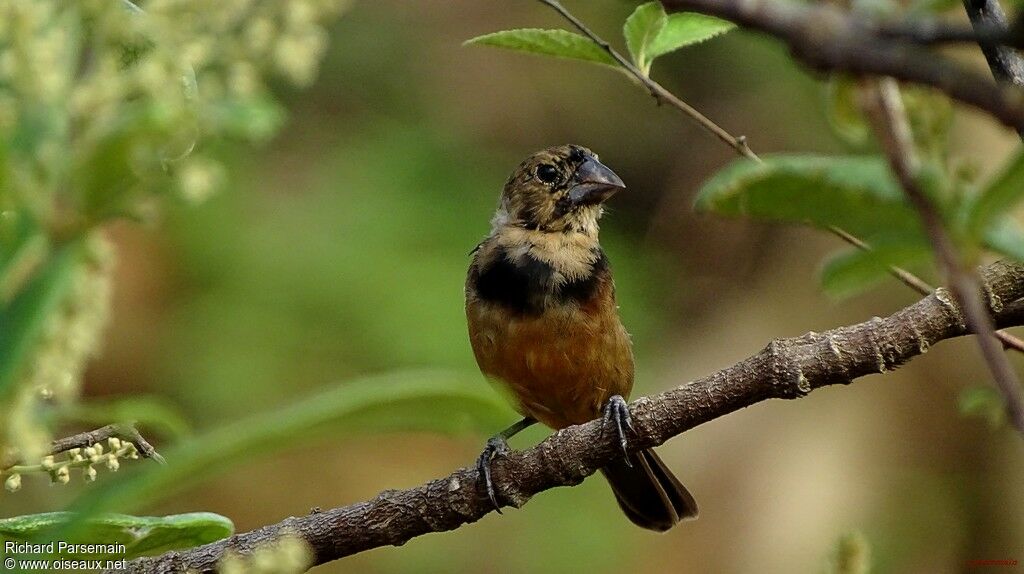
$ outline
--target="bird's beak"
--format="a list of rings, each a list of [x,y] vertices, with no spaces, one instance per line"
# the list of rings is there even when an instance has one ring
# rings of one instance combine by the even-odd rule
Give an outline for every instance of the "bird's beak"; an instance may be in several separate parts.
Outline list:
[[[603,202],[619,191],[625,189],[625,185],[619,176],[610,169],[595,159],[589,157],[577,168],[574,178],[574,184],[570,187],[568,196],[573,205],[595,205]]]

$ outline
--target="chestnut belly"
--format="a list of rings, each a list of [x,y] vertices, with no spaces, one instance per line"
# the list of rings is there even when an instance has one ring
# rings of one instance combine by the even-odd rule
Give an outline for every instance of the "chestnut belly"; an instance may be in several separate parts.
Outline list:
[[[483,302],[468,307],[471,344],[482,372],[493,382],[511,394],[519,412],[556,429],[589,421],[599,416],[605,403],[613,395],[628,396],[633,384],[633,361],[630,339],[614,311],[603,313],[588,313],[575,306],[546,311],[540,314],[511,316],[504,310]]]

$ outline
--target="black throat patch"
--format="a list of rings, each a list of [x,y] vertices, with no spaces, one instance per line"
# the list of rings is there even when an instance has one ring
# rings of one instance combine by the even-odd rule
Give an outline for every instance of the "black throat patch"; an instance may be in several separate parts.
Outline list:
[[[601,248],[596,248],[597,258],[590,273],[580,279],[555,285],[554,270],[550,265],[527,254],[519,263],[510,261],[504,248],[498,248],[491,262],[469,278],[480,298],[489,302],[501,305],[516,313],[531,315],[540,314],[548,307],[573,303],[582,304],[594,296],[602,280],[609,271],[608,259]]]

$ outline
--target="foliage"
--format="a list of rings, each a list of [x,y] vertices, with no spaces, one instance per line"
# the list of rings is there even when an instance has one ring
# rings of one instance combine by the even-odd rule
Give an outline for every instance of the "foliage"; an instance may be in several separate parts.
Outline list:
[[[125,552],[92,552],[85,554],[57,552],[48,556],[54,557],[96,560],[118,560],[158,554],[168,551],[196,546],[216,541],[231,535],[235,528],[229,519],[213,513],[200,512],[158,517],[107,514],[90,518],[75,537],[62,541],[74,544],[94,544],[99,545],[124,544]],[[45,539],[46,534],[69,523],[74,517],[70,512],[52,512],[0,519],[0,542],[6,540],[38,544]]]
[[[326,174],[322,190],[304,198],[209,198],[227,182],[226,144],[264,142],[283,125],[283,109],[269,87],[280,80],[301,87],[311,82],[326,41],[324,26],[344,2],[324,0],[290,2],[151,0],[137,6],[119,0],[74,2],[0,0],[0,355],[0,447],[16,447],[18,457],[33,463],[57,426],[73,421],[94,424],[139,419],[180,442],[168,452],[171,467],[144,464],[89,488],[73,508],[81,514],[39,514],[2,521],[44,539],[56,529],[104,542],[145,533],[135,544],[152,552],[201,543],[230,534],[230,523],[212,514],[154,518],[95,514],[105,508],[137,509],[280,449],[324,436],[410,430],[490,432],[508,422],[509,413],[473,372],[401,372],[357,379],[297,401],[291,382],[427,363],[463,366],[469,355],[454,345],[459,288],[464,261],[430,255],[462,248],[465,236],[425,251],[422,221],[478,235],[464,224],[467,203],[492,202],[466,190],[487,188],[494,174],[476,172],[481,156],[437,136],[439,120],[425,120],[404,141],[384,140],[381,129],[355,128],[337,173]],[[894,265],[928,270],[933,260],[916,218],[874,147],[859,106],[857,82],[837,77],[829,103],[832,124],[857,155],[779,155],[760,166],[742,160],[718,173],[701,192],[698,207],[729,216],[848,229],[872,242],[872,251],[845,250],[826,260],[821,284],[828,293],[847,297],[875,283]],[[78,403],[78,383],[107,320],[114,256],[100,231],[116,219],[151,221],[171,204],[184,229],[175,246],[197,292],[187,292],[171,321],[167,391],[205,419],[241,419],[192,436],[176,406],[135,399]],[[973,257],[983,249],[1024,259],[1024,236],[1009,215],[1019,201],[1024,160],[1019,157],[987,185],[979,185],[946,156],[951,107],[942,96],[903,88],[916,141],[927,163],[924,178],[964,252]],[[633,64],[647,76],[658,57],[725,33],[733,24],[698,14],[666,14],[660,4],[649,1],[624,20],[623,39]],[[578,566],[579,559],[607,565],[601,546],[619,538],[614,526],[560,498],[545,522],[571,525],[593,552],[582,558],[563,551],[548,529],[521,533],[553,571]],[[580,34],[563,30],[519,29],[487,34],[466,42],[610,66],[623,71],[607,51]],[[346,31],[367,38],[367,50],[338,56],[385,63],[376,73],[401,91],[403,102],[420,97],[404,67],[417,43],[385,45],[373,25]],[[962,396],[961,410],[1002,425],[1006,409],[992,391],[973,389]],[[849,536],[837,547],[836,572],[867,569],[867,543]],[[620,290],[643,281],[644,249],[615,258]],[[338,350],[344,332],[309,332],[310,317],[327,315],[361,337]],[[309,550],[285,544],[265,558],[303,565]],[[242,226],[229,216],[242,212],[273,213],[273,229],[255,217]],[[252,559],[228,556],[224,571],[252,571]],[[430,325],[422,334],[396,333],[397,324]],[[384,97],[366,88],[364,103],[371,107]],[[283,467],[272,480],[302,480]],[[323,100],[292,100],[295,106],[317,107]],[[89,463],[68,459],[85,477]],[[389,213],[387,231],[379,224],[380,213]],[[420,557],[414,544],[402,556]],[[642,321],[626,321],[642,333]],[[186,210],[203,201],[203,211]]]
[[[915,212],[902,193],[884,160],[876,155],[858,157],[782,155],[767,157],[762,165],[739,159],[708,180],[697,195],[696,208],[730,216],[740,216],[779,222],[809,224],[822,229],[841,228],[867,241],[874,248],[868,252],[845,252],[832,258],[824,267],[822,279],[826,291],[837,296],[854,294],[876,283],[887,274],[892,266],[917,268],[930,261],[930,247]],[[945,214],[948,224],[968,250],[986,248],[1005,256],[1020,258],[1024,247],[1024,232],[1007,214],[1024,182],[1024,172],[1017,157],[1004,173],[978,192],[965,199],[960,194],[940,191],[956,183],[942,172],[935,174],[939,181],[931,185],[940,189],[932,196]]]
[[[623,27],[623,34],[634,64],[644,75],[648,74],[655,59],[676,50],[705,41],[733,29],[734,24],[706,15],[691,13],[675,13],[668,16],[659,2],[649,2],[639,6],[627,19]],[[470,39],[465,44],[479,44],[536,54],[603,64],[624,71],[612,57],[592,40],[576,33],[563,30],[518,29],[495,32]]]
[[[102,455],[102,445],[71,453],[62,461],[44,457],[54,427],[66,419],[90,419],[75,402],[85,362],[95,353],[108,313],[114,255],[101,232],[106,223],[120,218],[151,219],[158,202],[166,200],[202,201],[219,187],[224,174],[211,144],[225,138],[255,143],[266,139],[280,126],[282,114],[267,85],[276,76],[302,87],[312,80],[326,40],[323,24],[338,14],[343,0],[305,0],[283,3],[242,0],[215,2],[153,0],[139,6],[125,0],[88,0],[81,2],[6,0],[0,2],[0,379],[0,470],[8,490],[19,490],[23,473],[46,472],[55,483],[68,482],[71,468],[81,468],[86,480],[95,479],[97,462],[116,471],[120,455],[129,455],[130,445]],[[150,533],[132,542],[144,551],[186,546],[226,535],[223,526],[197,523],[210,517],[189,516],[169,519],[101,518],[98,538],[115,537],[115,528]],[[65,515],[47,514],[10,519],[4,526],[14,529],[51,525],[66,519]],[[168,410],[147,410],[162,418]],[[170,428],[182,426],[171,419]]]
[[[633,61],[644,74],[648,74],[655,59],[678,49],[705,41],[735,28],[734,24],[706,15],[694,13],[674,13],[668,16],[659,2],[649,2],[638,7],[627,19],[624,25],[623,34]]]
[[[618,65],[608,54],[593,42],[583,36],[563,30],[518,29],[497,32],[477,37],[467,41],[466,44],[479,44],[537,54],[584,61],[612,66]]]
[[[791,223],[807,223],[823,229],[839,228],[852,233],[878,248],[866,253],[843,252],[833,257],[823,267],[822,282],[827,293],[847,297],[875,284],[894,267],[922,268],[930,263],[928,244],[915,211],[908,203],[882,156],[845,157],[792,155],[767,158],[764,164],[741,158],[715,175],[702,188],[696,200],[697,208],[722,214]],[[903,91],[914,139],[926,163],[921,175],[923,186],[930,190],[968,254],[986,248],[1011,257],[1024,258],[1024,232],[1005,214],[1024,194],[1024,154],[1011,164],[1002,176],[977,193],[970,193],[971,182],[957,179],[946,153],[952,107],[947,98],[925,90],[913,88]],[[655,59],[671,51],[715,37],[733,28],[733,24],[703,15],[684,13],[667,14],[658,1],[639,5],[626,20],[622,31],[633,62],[641,73],[647,76]],[[595,42],[581,35],[562,30],[510,30],[477,37],[466,42],[615,66],[615,62]],[[858,83],[840,75],[828,84],[829,115],[837,134],[859,148],[868,143],[869,130],[861,109]]]
[[[480,383],[478,375],[446,371],[408,371],[353,380],[285,407],[259,414],[185,441],[166,453],[167,466],[155,466],[106,482],[76,504],[75,509],[83,519],[108,510],[133,510],[143,505],[150,505],[193,484],[229,470],[251,459],[253,453],[267,455],[281,448],[325,436],[344,436],[391,431],[427,430],[436,432],[485,434],[514,417],[498,395]]]
[[[154,200],[170,196],[198,202],[215,190],[223,170],[201,141],[230,136],[250,141],[266,139],[280,123],[280,113],[269,94],[265,79],[276,74],[301,85],[310,82],[325,41],[322,22],[338,13],[339,1],[321,0],[277,4],[242,0],[221,3],[153,1],[145,4],[145,11],[127,1],[97,0],[69,3],[52,1],[6,0],[0,4],[0,46],[4,47],[0,73],[0,324],[5,325],[0,340],[0,443],[34,459],[45,446],[48,436],[40,417],[50,399],[66,403],[74,399],[82,366],[94,349],[106,315],[110,258],[95,235],[103,223],[119,217],[146,218],[152,213]]]

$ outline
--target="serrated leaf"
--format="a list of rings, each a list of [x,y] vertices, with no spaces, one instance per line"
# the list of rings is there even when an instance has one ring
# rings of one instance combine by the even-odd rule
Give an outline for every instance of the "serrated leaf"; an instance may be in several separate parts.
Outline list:
[[[729,31],[735,28],[735,24],[715,17],[702,14],[682,12],[669,15],[665,25],[647,48],[647,56],[652,61],[658,57],[681,48],[703,42]]]
[[[929,261],[931,254],[929,246],[923,243],[874,243],[870,252],[858,249],[841,251],[824,262],[820,275],[821,284],[826,293],[837,298],[846,298],[860,293],[887,279],[889,275],[891,266],[910,267]]]
[[[618,65],[611,56],[595,43],[586,37],[565,30],[551,29],[517,29],[497,32],[476,37],[466,41],[464,45],[477,44],[536,54],[583,61],[617,67]]]
[[[873,156],[843,156],[781,155],[767,157],[762,164],[743,159],[734,162],[712,177],[699,191],[696,201],[696,208],[729,216],[745,216],[772,221],[808,224],[819,227],[838,226],[866,240],[895,239],[912,242],[922,241],[922,230],[916,213],[907,203],[887,164],[882,158]]]
[[[648,47],[665,27],[668,18],[660,2],[655,1],[646,3],[638,6],[625,22],[623,28],[623,34],[634,63],[645,75],[649,72],[653,57],[648,57]]]
[[[984,234],[984,230],[995,220],[1004,216],[1024,197],[1024,151],[1021,151],[1009,162],[999,175],[995,177],[970,205],[968,212],[967,224],[968,232],[974,237],[980,237]]]
[[[78,544],[124,544],[125,552],[91,552],[86,555],[59,551],[55,544],[53,553],[46,556],[78,557],[93,560],[120,560],[198,546],[225,538],[233,533],[234,525],[229,519],[214,513],[199,512],[185,514],[157,517],[110,514],[93,517],[86,521],[73,539],[60,541]],[[74,516],[71,512],[51,512],[0,519],[0,539],[37,543],[45,543],[55,539],[48,536],[71,521]]]

